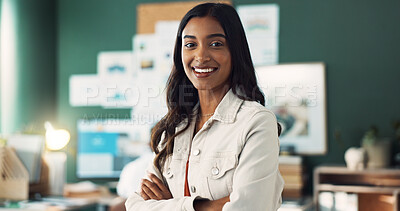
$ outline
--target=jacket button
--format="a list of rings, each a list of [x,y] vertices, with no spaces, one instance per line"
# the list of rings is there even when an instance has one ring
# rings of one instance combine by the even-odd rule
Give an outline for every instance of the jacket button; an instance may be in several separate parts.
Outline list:
[[[195,149],[193,152],[193,156],[194,155],[196,156],[200,154],[200,150],[199,149]]]
[[[196,190],[195,186],[191,186],[191,192],[194,193],[196,192]]]
[[[214,175],[218,175],[219,173],[219,169],[217,167],[213,167],[212,170],[212,174]]]
[[[171,168],[168,168],[167,173],[167,177],[170,178],[172,177],[172,173],[170,169]]]

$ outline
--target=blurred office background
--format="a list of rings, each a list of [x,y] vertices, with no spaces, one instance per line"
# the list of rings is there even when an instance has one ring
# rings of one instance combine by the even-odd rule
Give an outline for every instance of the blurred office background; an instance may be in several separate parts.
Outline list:
[[[97,70],[97,56],[100,51],[132,51],[132,37],[136,33],[137,15],[136,7],[141,3],[162,2],[168,1],[119,0],[1,0],[1,91],[0,130],[1,134],[29,131],[40,133],[44,131],[43,122],[52,121],[57,127],[69,130],[71,134],[71,141],[64,151],[68,154],[66,182],[79,182],[76,173],[77,121],[85,117],[118,118],[130,118],[131,109],[105,109],[101,107],[71,107],[69,101],[69,78],[75,74],[95,74]],[[344,153],[349,147],[358,146],[366,130],[372,125],[379,128],[380,136],[394,138],[395,132],[392,123],[400,118],[400,61],[399,57],[400,41],[400,1],[394,0],[380,1],[368,0],[360,2],[340,0],[335,1],[305,0],[291,1],[233,0],[235,6],[247,4],[272,3],[279,5],[279,63],[322,62],[326,63],[327,154],[306,156],[302,157],[310,175],[314,167],[321,164],[334,163],[344,164]],[[311,182],[307,191],[311,193]]]

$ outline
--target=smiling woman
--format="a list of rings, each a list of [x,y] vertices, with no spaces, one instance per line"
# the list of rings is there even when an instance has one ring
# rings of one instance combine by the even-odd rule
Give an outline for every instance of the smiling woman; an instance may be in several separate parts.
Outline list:
[[[178,30],[174,54],[174,67],[168,80],[167,93],[168,112],[152,130],[151,146],[155,154],[154,162],[148,170],[148,177],[142,180],[141,188],[127,199],[126,206],[128,210],[251,210],[277,210],[280,206],[283,181],[278,169],[279,142],[278,138],[279,132],[275,115],[264,106],[264,97],[257,84],[255,73],[243,27],[238,15],[232,6],[216,3],[206,3],[194,7],[183,17]]]
[[[227,92],[226,88],[229,87],[229,77],[231,73],[231,56],[225,34],[223,29],[216,18],[208,16],[204,17],[195,17],[190,20],[183,31],[183,35],[182,60],[186,75],[192,83],[195,88],[201,92],[205,90],[212,90],[212,93],[221,97]]]

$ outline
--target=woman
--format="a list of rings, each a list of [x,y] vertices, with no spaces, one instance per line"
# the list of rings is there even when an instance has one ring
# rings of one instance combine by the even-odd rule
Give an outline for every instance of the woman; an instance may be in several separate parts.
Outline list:
[[[277,122],[274,114],[263,106],[265,102],[264,97],[257,84],[255,73],[242,24],[234,8],[228,5],[215,3],[206,3],[194,7],[183,17],[178,30],[174,55],[174,66],[168,81],[167,92],[168,114],[152,129],[151,145],[156,154],[153,164],[148,171],[148,178],[142,181],[141,190],[131,196],[126,203],[126,209],[132,210],[277,210],[280,206],[283,181],[278,170],[278,158],[279,150]]]

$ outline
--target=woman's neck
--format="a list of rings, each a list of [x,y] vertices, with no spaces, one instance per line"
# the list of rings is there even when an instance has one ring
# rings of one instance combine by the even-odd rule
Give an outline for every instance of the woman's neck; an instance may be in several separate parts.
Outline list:
[[[212,90],[198,90],[199,99],[200,107],[200,115],[203,116],[208,117],[215,112],[215,110],[225,95],[229,90],[229,87],[226,88],[220,91],[216,92]]]
[[[213,90],[198,90],[200,109],[197,119],[196,124],[194,135],[201,129],[204,124],[214,113],[217,107],[222,100],[225,95],[229,90],[231,86],[222,86],[224,87],[217,90],[219,91]]]

